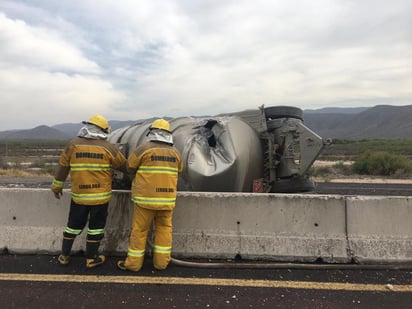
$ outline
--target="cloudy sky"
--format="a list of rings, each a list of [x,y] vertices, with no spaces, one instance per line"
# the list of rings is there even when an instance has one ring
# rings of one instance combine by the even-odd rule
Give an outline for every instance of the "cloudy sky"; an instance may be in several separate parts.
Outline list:
[[[102,114],[111,120],[134,120],[156,116],[214,115],[220,113],[274,105],[289,105],[307,109],[327,107],[362,107],[382,104],[399,105],[412,105],[412,1],[408,0],[224,0],[58,0],[0,0],[0,130],[31,128],[40,125],[53,125],[66,122],[77,123],[96,113]]]

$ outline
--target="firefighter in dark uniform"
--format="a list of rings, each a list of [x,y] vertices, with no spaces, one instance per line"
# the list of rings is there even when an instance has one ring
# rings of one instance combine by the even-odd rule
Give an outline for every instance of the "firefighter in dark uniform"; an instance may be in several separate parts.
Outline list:
[[[172,241],[172,217],[176,199],[178,175],[183,169],[181,155],[173,145],[173,139],[169,122],[163,119],[157,119],[152,123],[147,136],[148,141],[137,147],[127,160],[127,170],[134,178],[132,184],[132,201],[135,203],[127,256],[125,260],[118,261],[117,266],[123,270],[139,271],[143,263],[148,233],[154,220],[154,234],[153,263],[155,268],[161,270],[166,269],[171,259]]]
[[[107,141],[110,130],[108,121],[102,115],[95,115],[83,122],[84,126],[80,130],[77,138],[72,139],[66,146],[60,157],[59,164],[51,188],[56,198],[60,199],[65,181],[70,172],[71,186],[71,202],[67,226],[63,233],[62,251],[57,261],[62,265],[67,265],[74,240],[82,231],[88,222],[86,249],[86,267],[91,268],[103,264],[106,256],[98,254],[99,245],[104,236],[108,206],[112,193],[112,168],[126,172],[126,158],[115,146]]]

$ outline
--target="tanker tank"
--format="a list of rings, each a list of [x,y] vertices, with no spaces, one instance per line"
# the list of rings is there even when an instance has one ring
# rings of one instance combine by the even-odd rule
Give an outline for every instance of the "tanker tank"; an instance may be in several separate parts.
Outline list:
[[[275,106],[267,107],[261,106],[260,108],[208,117],[191,117],[165,118],[170,122],[171,130],[176,148],[180,151],[184,164],[184,170],[179,180],[178,191],[231,192],[280,192],[289,193],[310,191],[314,189],[314,185],[309,176],[309,169],[319,155],[325,144],[322,138],[308,128],[303,123],[303,111],[299,108],[287,106]],[[110,134],[109,141],[117,145],[127,158],[136,147],[144,142],[152,120],[138,122],[129,126],[117,129]],[[120,173],[116,173],[113,184],[115,189],[129,189],[132,176]]]

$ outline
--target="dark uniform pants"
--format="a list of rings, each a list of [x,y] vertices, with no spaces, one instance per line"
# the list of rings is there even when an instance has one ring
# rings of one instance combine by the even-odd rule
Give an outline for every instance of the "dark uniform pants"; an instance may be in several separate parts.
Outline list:
[[[108,211],[108,203],[97,205],[85,205],[77,204],[72,199],[71,203],[67,226],[63,234],[62,255],[70,255],[71,248],[74,240],[83,230],[88,222],[88,226],[86,250],[86,254],[87,258],[93,258],[97,257],[100,243],[104,236],[104,228],[105,228]]]

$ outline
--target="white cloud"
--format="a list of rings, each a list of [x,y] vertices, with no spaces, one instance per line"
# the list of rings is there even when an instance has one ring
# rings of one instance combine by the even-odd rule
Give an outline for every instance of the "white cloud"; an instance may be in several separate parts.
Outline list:
[[[406,17],[394,22],[393,17],[400,14],[406,16],[399,6],[386,11],[377,7],[373,16],[368,15],[369,6],[365,5],[360,8],[354,2],[345,4],[330,1],[292,2],[276,6],[271,2],[255,2],[249,6],[244,2],[237,1],[198,8],[189,8],[186,22],[190,27],[181,33],[176,32],[175,44],[169,44],[156,69],[136,78],[139,86],[135,102],[148,102],[152,114],[167,113],[173,115],[185,114],[201,114],[255,107],[261,104],[295,104],[305,108],[329,106],[347,101],[352,104],[379,104],[386,103],[389,98],[396,98],[390,103],[411,104],[411,79],[406,76],[394,83],[392,77],[398,67],[411,68],[410,44],[405,42],[399,47],[381,44],[394,41],[392,36],[396,31],[398,38]],[[387,33],[385,26],[388,20],[392,30]],[[345,33],[345,24],[351,31]],[[141,108],[140,104],[134,104],[135,108]],[[372,72],[379,72],[378,78]],[[388,79],[381,79],[386,75]]]
[[[62,39],[55,33],[51,30],[27,25],[24,21],[18,20],[12,20],[0,13],[0,44],[2,47],[0,50],[0,66],[5,67],[10,66],[14,67],[18,66],[25,67],[40,68],[50,70],[59,70],[72,72],[93,73],[99,73],[99,68],[97,64],[85,58],[79,50]]]
[[[29,128],[43,124],[52,125],[65,122],[80,122],[94,113],[108,114],[110,111],[109,105],[123,99],[122,95],[114,90],[111,84],[103,80],[96,78],[77,75],[70,76],[66,74],[58,73],[50,73],[32,69],[20,68],[16,68],[12,71],[0,70],[0,87],[1,105],[7,112],[2,114],[2,126],[9,128]],[[24,81],[27,83],[22,85],[20,81]]]
[[[186,0],[117,1],[103,0],[98,2],[82,0],[52,2],[44,0],[26,2],[5,0],[0,6],[0,44],[7,47],[0,49],[0,80],[5,81],[0,87],[0,102],[22,106],[34,96],[45,98],[65,114],[55,113],[56,119],[78,120],[74,113],[81,107],[91,106],[90,111],[98,107],[111,119],[138,119],[147,117],[214,114],[256,107],[260,105],[293,105],[303,108],[316,108],[330,106],[368,106],[389,103],[395,105],[412,104],[412,57],[410,52],[412,45],[412,2],[405,0],[393,0],[390,4],[384,0],[344,1],[334,0],[290,1],[284,2],[265,0],[192,1]],[[56,123],[45,117],[38,116],[38,124]],[[4,87],[15,82],[12,93]],[[50,95],[50,84],[55,88]]]
[[[23,128],[28,128],[43,124],[55,124],[61,122],[66,122],[72,117],[73,121],[80,121],[85,117],[96,112],[109,113],[109,105],[122,100],[124,95],[112,88],[111,83],[99,77],[101,70],[96,63],[86,58],[76,47],[65,41],[53,31],[39,27],[33,27],[20,20],[13,20],[0,13],[0,72],[0,104],[7,113],[2,113],[1,125],[4,129]]]

